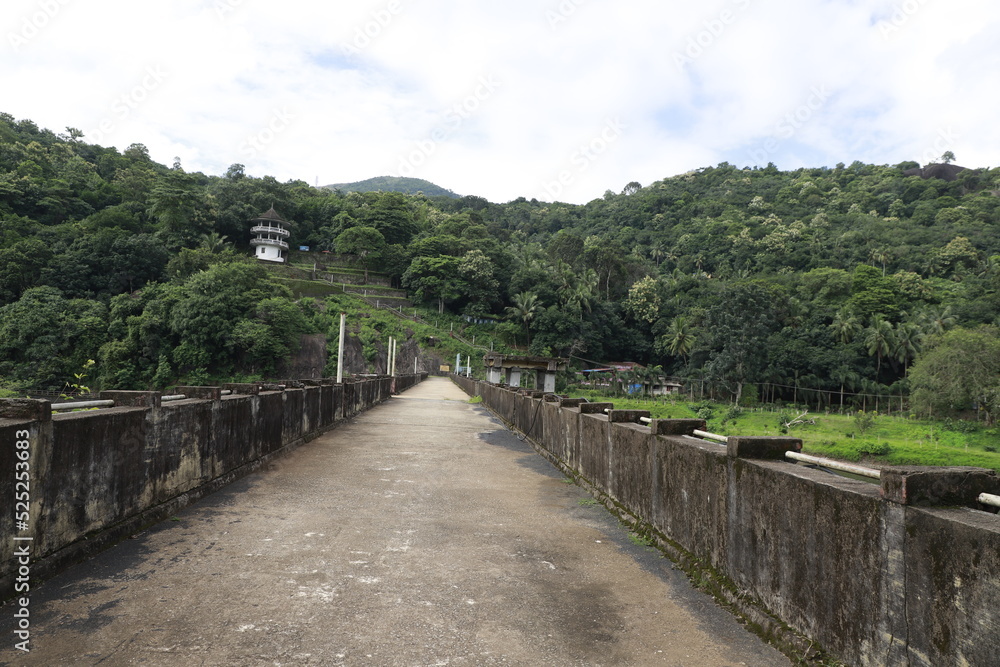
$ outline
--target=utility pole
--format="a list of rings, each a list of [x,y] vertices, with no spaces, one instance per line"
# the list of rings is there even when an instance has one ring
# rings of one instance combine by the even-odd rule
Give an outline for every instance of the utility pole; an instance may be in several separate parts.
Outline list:
[[[395,377],[395,372],[397,360],[398,348],[398,342],[394,337],[392,340],[392,361],[391,365],[390,372],[391,377]]]
[[[341,318],[339,339],[338,348],[337,383],[340,384],[343,382],[343,363],[346,323],[346,314],[342,313]]]

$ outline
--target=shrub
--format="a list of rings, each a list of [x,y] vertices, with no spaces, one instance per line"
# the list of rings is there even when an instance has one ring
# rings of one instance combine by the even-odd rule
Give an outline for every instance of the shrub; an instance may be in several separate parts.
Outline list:
[[[886,443],[882,443],[865,441],[857,444],[856,450],[859,455],[866,456],[884,456],[889,454],[891,450],[890,446]]]
[[[976,433],[979,429],[979,425],[973,422],[967,421],[966,420],[946,418],[943,424],[943,428],[946,430],[965,434]]]
[[[864,434],[873,427],[874,427],[877,421],[878,415],[877,411],[866,412],[860,409],[855,415],[854,419],[856,428],[860,434]]]
[[[745,385],[740,400],[740,406],[747,407],[754,407],[758,406],[760,402],[759,397],[759,393],[756,385]]]
[[[743,410],[740,407],[734,406],[728,409],[721,422],[723,425],[731,421],[735,421],[743,414]]]
[[[700,401],[691,405],[690,408],[697,418],[706,420],[707,421],[712,419],[714,415],[713,405],[708,401]]]

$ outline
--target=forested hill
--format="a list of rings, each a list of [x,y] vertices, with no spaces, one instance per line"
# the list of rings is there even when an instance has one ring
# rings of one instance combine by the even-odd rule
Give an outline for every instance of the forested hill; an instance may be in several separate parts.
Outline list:
[[[397,192],[412,195],[423,194],[427,196],[441,196],[455,198],[460,198],[460,195],[426,180],[414,178],[402,177],[383,176],[352,183],[343,183],[324,186],[327,190],[340,191],[345,194],[353,192]]]
[[[96,375],[105,387],[142,388],[179,380],[196,383],[237,373],[268,374],[299,332],[328,332],[324,303],[295,302],[249,255],[249,220],[272,206],[294,224],[292,244],[363,255],[368,265],[389,274],[427,307],[499,319],[489,335],[533,352],[602,361],[635,361],[736,394],[768,392],[767,398],[800,399],[811,391],[929,396],[935,410],[1000,406],[1000,338],[995,325],[1000,300],[1000,169],[962,171],[954,181],[903,175],[916,163],[882,166],[858,163],[789,171],[722,164],[644,185],[633,183],[583,206],[520,199],[499,205],[478,197],[330,192],[301,182],[249,177],[235,164],[223,175],[204,175],[154,163],[141,143],[122,151],[90,144],[74,129],[60,135],[0,113],[0,382],[13,386],[62,384],[89,359],[97,360]],[[973,350],[974,363],[952,373],[958,349]]]

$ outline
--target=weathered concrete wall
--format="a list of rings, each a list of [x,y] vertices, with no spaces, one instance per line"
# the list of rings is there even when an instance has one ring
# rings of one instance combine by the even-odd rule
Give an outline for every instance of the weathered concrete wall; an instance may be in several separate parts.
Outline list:
[[[715,583],[709,587],[747,617],[753,626],[790,650],[805,650],[810,642],[852,665],[994,665],[1000,652],[1000,518],[969,501],[981,492],[1000,493],[1000,480],[990,471],[958,469],[896,469],[884,472],[881,485],[857,481],[780,460],[767,460],[776,445],[794,449],[800,442],[731,441],[729,448],[683,435],[705,425],[694,420],[654,420],[649,426],[636,423],[641,415],[577,401],[535,398],[491,384],[454,378],[467,393],[484,397],[484,404],[514,428],[529,435],[538,450],[627,519],[658,537],[662,546],[688,569]]]
[[[229,385],[234,394],[222,397],[219,388],[183,388],[185,395],[203,397],[163,403],[156,392],[109,392],[105,395],[124,407],[52,415],[49,401],[0,400],[0,492],[5,504],[27,503],[26,529],[8,519],[0,524],[0,599],[10,596],[19,566],[15,559],[15,549],[30,545],[32,578],[43,577],[130,534],[251,471],[288,448],[294,447],[390,397],[394,382],[398,393],[426,379],[426,374],[355,380],[339,385],[332,380],[285,383],[291,388],[280,391],[257,385]]]

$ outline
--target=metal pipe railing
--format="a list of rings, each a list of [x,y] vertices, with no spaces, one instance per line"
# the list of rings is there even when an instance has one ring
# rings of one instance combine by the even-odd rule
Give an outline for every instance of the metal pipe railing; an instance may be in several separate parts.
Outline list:
[[[792,451],[785,452],[786,458],[794,461],[818,466],[863,477],[877,480],[881,480],[881,471],[877,469],[815,456],[808,455]],[[694,430],[693,435],[699,438],[719,441],[723,443],[728,443],[729,437],[700,430]],[[1000,508],[1000,496],[984,493],[978,497],[978,502],[984,505]],[[642,417],[638,421],[649,426],[654,419],[647,417]],[[612,409],[605,409],[604,413],[610,413]]]
[[[171,395],[167,396],[161,396],[161,402],[167,402],[183,400],[187,399],[186,395]]]
[[[788,458],[800,462],[818,465],[831,469],[836,470],[874,479],[881,479],[881,471],[876,469],[866,467],[842,462],[803,454],[796,452],[789,451],[784,455]]]
[[[1000,508],[1000,496],[989,494],[984,493],[979,496],[979,502],[982,504],[994,507]]]
[[[114,407],[116,403],[112,400],[98,400],[92,401],[69,403],[57,403],[50,406],[51,410],[56,412],[61,411],[68,411],[80,409],[89,409],[105,407]]]
[[[720,441],[724,443],[728,443],[729,437],[699,430],[694,430],[693,433],[696,436],[703,438],[711,439]]]

